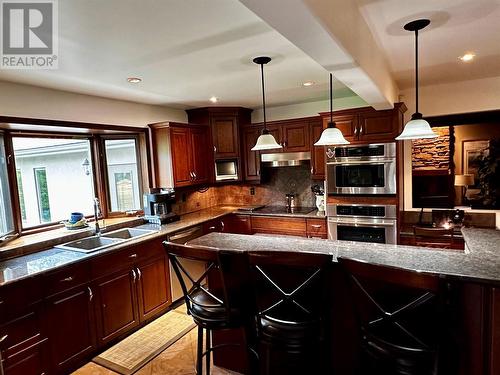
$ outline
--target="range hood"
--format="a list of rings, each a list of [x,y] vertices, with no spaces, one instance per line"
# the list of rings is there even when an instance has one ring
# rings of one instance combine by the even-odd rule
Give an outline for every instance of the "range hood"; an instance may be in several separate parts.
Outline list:
[[[310,163],[311,158],[311,152],[290,152],[288,153],[271,153],[261,154],[261,165],[265,167],[275,167],[298,166]]]

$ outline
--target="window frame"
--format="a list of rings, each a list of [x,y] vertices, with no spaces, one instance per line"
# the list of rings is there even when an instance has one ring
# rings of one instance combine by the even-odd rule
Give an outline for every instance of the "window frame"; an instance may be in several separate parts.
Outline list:
[[[22,215],[18,191],[17,176],[17,169],[15,163],[15,154],[13,148],[12,138],[20,137],[37,138],[59,138],[88,139],[90,147],[90,156],[94,193],[99,199],[101,203],[101,209],[104,218],[127,216],[126,212],[111,212],[110,209],[105,158],[104,139],[110,139],[131,138],[135,139],[136,149],[136,158],[139,182],[140,198],[152,183],[150,169],[151,161],[149,148],[149,133],[148,128],[103,124],[83,123],[41,119],[19,118],[0,116],[0,133],[4,135],[5,152],[7,159],[7,171],[11,201],[14,226],[14,231],[10,232],[16,238],[20,235],[32,234],[62,227],[63,225],[58,222],[44,223],[39,225],[23,228]],[[86,218],[92,221],[94,216],[89,214]],[[137,215],[143,214],[143,209],[137,210]],[[0,241],[0,251],[4,243]]]
[[[10,146],[11,146],[8,133],[1,129],[0,130],[0,134],[3,138],[4,149],[6,161],[6,169],[7,181],[10,199],[11,205],[10,209],[12,216],[12,222],[13,226],[12,230],[5,232],[0,235],[0,246],[15,239],[20,235],[17,229],[17,224],[15,210],[16,210],[15,203],[12,198],[14,194],[13,193],[13,188],[11,183],[12,179],[12,172],[10,167],[11,161]],[[6,214],[10,214],[7,211]]]

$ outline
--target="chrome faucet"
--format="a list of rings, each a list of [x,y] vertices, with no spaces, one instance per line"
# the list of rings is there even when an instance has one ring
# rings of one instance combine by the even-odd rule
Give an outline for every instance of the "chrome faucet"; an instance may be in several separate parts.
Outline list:
[[[94,199],[94,209],[95,229],[95,234],[96,236],[100,236],[101,234],[101,229],[99,225],[99,216],[101,213],[100,203],[98,198],[96,196]]]

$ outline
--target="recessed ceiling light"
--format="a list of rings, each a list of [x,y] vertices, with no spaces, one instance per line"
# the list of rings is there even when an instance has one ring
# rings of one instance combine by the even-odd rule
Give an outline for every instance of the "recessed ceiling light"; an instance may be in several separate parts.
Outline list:
[[[128,77],[127,80],[129,83],[139,83],[143,80],[141,78],[135,77]]]
[[[311,81],[305,81],[307,82],[303,82],[302,85],[306,87],[307,87],[311,86],[315,84],[315,82]]]
[[[467,53],[462,56],[459,57],[459,59],[463,62],[469,62],[473,60],[475,56],[475,54],[473,53]]]
[[[213,103],[217,103],[218,102],[218,98],[214,96],[213,96],[208,100]]]

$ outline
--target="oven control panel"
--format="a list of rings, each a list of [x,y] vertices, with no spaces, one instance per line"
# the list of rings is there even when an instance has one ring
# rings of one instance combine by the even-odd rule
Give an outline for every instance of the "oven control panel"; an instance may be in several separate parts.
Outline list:
[[[385,206],[362,206],[342,205],[338,205],[336,210],[338,216],[355,216],[378,217],[385,217],[386,215],[385,210]]]

